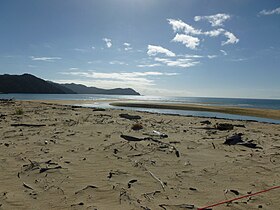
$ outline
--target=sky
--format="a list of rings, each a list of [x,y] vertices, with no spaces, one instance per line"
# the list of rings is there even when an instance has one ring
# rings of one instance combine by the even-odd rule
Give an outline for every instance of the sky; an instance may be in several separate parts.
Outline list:
[[[229,97],[246,98],[271,98],[280,99],[280,0],[122,0],[44,0],[0,0],[0,74],[18,74],[29,73],[44,79],[62,83],[75,83],[104,88],[130,87],[144,95],[169,96]]]

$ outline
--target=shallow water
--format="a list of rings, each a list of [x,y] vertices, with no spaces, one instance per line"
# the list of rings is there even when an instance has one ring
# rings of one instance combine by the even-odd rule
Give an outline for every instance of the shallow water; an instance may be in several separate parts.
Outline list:
[[[256,117],[239,115],[229,114],[220,113],[216,112],[198,111],[181,110],[163,109],[140,108],[130,107],[122,107],[112,106],[107,102],[95,102],[97,103],[89,104],[75,104],[77,105],[85,107],[93,107],[102,108],[119,109],[132,110],[148,112],[156,113],[171,114],[175,114],[187,116],[212,117],[210,118],[221,118],[239,120],[246,120],[262,122],[273,123],[280,124],[280,120],[275,120],[273,119]]]
[[[99,107],[108,108],[133,110],[146,111],[160,113],[172,114],[189,115],[207,117],[212,117],[232,119],[247,120],[251,120],[263,122],[275,123],[280,124],[280,120],[276,120],[256,117],[237,115],[218,113],[213,112],[197,111],[176,110],[166,109],[156,109],[120,107],[114,107],[109,105],[109,103],[95,103],[96,101],[103,100],[117,100],[124,99],[141,100],[154,101],[162,103],[179,103],[200,104],[205,105],[226,106],[230,106],[247,108],[251,108],[272,109],[280,110],[280,100],[274,99],[260,99],[218,98],[196,97],[173,97],[151,96],[136,96],[116,95],[82,94],[0,94],[0,98],[9,99],[13,98],[19,100],[93,100],[93,103],[87,104],[82,106],[93,107]]]

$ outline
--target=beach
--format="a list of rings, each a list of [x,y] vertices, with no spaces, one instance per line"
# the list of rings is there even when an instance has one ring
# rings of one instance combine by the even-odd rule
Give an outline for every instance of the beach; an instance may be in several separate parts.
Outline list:
[[[223,201],[245,196],[280,185],[280,152],[280,125],[267,123],[173,115],[122,110],[80,107],[66,101],[27,101],[1,100],[0,105],[0,209],[96,209],[100,210],[161,209],[197,209]],[[280,205],[279,196],[280,189],[276,189],[213,207],[214,210],[231,209],[237,210],[260,209],[278,209]],[[259,109],[251,111],[250,116],[268,117],[279,119],[279,109],[274,112]],[[221,108],[223,113],[228,113],[232,108]],[[208,106],[209,111],[220,111],[216,108]],[[204,107],[196,105],[200,111]],[[244,114],[240,108],[238,114]],[[149,104],[144,105],[149,108]]]

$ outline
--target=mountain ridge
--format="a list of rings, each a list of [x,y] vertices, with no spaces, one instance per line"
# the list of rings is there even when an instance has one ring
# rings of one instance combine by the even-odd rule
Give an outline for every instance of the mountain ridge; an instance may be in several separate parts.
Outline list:
[[[61,84],[50,81],[47,81],[30,74],[25,73],[21,75],[10,75],[8,74],[0,75],[0,93],[20,93],[43,94],[97,94],[120,95],[141,95],[132,88],[125,88],[103,89],[95,87],[88,87],[84,85],[72,83],[70,84]]]
[[[70,83],[66,84],[61,84],[62,86],[67,88],[71,90],[80,94],[93,94],[94,91],[94,94],[107,94],[118,95],[122,95],[123,93],[127,93],[124,95],[141,95],[131,88],[121,88],[107,89],[103,89],[95,87],[88,87],[84,85],[80,84]]]

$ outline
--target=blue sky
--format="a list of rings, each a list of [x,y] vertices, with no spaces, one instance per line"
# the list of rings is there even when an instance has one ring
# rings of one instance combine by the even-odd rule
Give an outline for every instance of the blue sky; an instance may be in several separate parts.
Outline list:
[[[145,95],[194,96],[225,97],[280,98],[280,2],[276,0],[160,0],[84,0],[80,1],[74,0],[2,0],[0,4],[0,73],[17,74],[30,73],[42,78],[63,83],[73,82],[102,88],[131,87]]]

